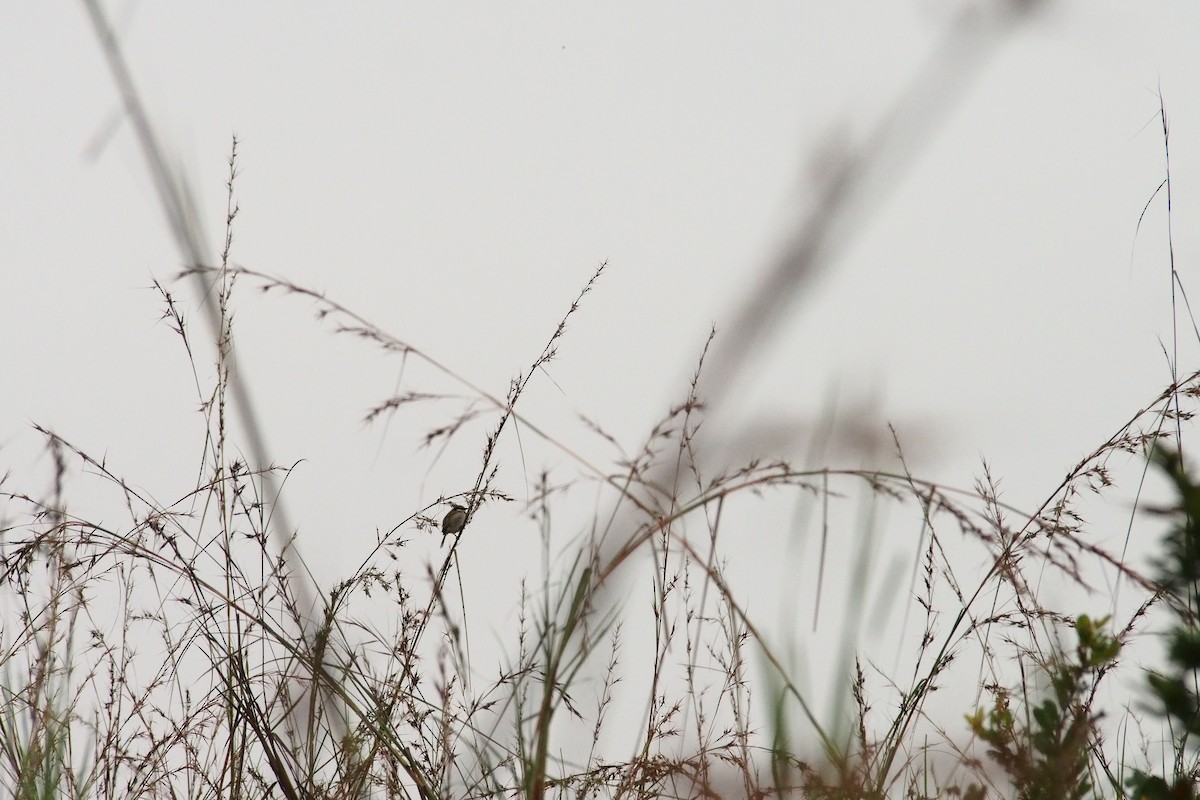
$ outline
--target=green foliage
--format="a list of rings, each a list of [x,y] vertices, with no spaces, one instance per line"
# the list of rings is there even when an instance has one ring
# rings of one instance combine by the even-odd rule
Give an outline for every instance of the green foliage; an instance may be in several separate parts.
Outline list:
[[[1200,668],[1200,630],[1197,625],[1197,596],[1200,589],[1200,483],[1192,481],[1180,452],[1163,448],[1156,451],[1154,459],[1171,481],[1179,499],[1173,511],[1176,521],[1164,540],[1164,556],[1156,563],[1160,591],[1177,620],[1168,637],[1168,673],[1148,675],[1149,685],[1162,713],[1177,732],[1176,748],[1181,751],[1186,748],[1189,737],[1200,732],[1200,699],[1196,687],[1197,673]],[[1195,775],[1177,770],[1171,779],[1136,770],[1128,782],[1132,795],[1140,800],[1180,800],[1197,797]]]
[[[1045,668],[1050,684],[1048,695],[1029,710],[1033,720],[1023,722],[1013,713],[1011,693],[998,687],[993,690],[994,704],[986,713],[981,708],[967,718],[972,731],[989,746],[988,753],[998,762],[1014,785],[1021,800],[1081,800],[1092,792],[1089,777],[1089,741],[1096,719],[1090,708],[1089,695],[1097,673],[1115,660],[1120,650],[1120,643],[1103,631],[1109,618],[1094,621],[1082,614],[1074,623],[1078,640],[1073,659],[1055,658]],[[983,796],[981,787],[971,786],[967,796]]]

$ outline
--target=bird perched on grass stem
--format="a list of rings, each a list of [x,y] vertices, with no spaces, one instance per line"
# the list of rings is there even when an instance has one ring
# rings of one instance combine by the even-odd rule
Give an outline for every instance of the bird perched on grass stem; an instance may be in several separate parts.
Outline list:
[[[466,524],[467,520],[467,512],[464,507],[454,504],[451,509],[444,517],[442,521],[443,543],[444,544],[446,536],[456,534],[462,531]]]

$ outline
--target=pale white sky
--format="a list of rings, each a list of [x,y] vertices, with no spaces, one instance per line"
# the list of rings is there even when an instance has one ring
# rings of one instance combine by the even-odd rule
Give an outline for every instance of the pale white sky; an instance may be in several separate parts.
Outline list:
[[[600,464],[613,453],[574,420],[584,413],[635,452],[652,423],[682,397],[710,326],[727,333],[800,220],[813,211],[821,164],[858,151],[902,96],[914,136],[840,221],[835,246],[724,392],[715,431],[759,437],[768,453],[803,460],[813,429],[828,406],[887,443],[886,421],[896,424],[919,474],[968,488],[986,457],[1016,506],[1040,503],[1067,470],[1147,404],[1169,381],[1170,295],[1164,198],[1154,201],[1135,240],[1137,219],[1164,175],[1158,89],[1171,121],[1175,260],[1189,287],[1200,243],[1200,11],[1193,3],[1056,3],[1014,27],[962,75],[962,95],[945,105],[910,88],[966,5],[946,2],[868,3],[343,4],[133,3],[108,5],[159,139],[194,188],[213,254],[219,250],[230,135],[241,139],[233,261],[318,289],[498,395],[533,358],[599,262],[610,266],[573,320],[548,375],[534,379],[525,413]],[[0,6],[0,343],[0,469],[37,486],[46,466],[30,421],[51,427],[168,503],[191,488],[201,460],[202,430],[192,372],[149,284],[172,279],[182,265],[82,4],[11,3]],[[385,427],[363,428],[362,413],[397,388],[399,363],[312,323],[310,302],[255,294],[247,282],[237,296],[237,344],[278,464],[307,459],[286,488],[301,547],[331,580],[357,564],[354,547],[440,495],[470,488],[484,429],[458,441],[435,464],[414,446],[439,414],[400,415]],[[537,570],[535,532],[515,513],[496,518],[463,556],[465,574],[497,574],[508,611],[514,575]],[[570,470],[564,458],[526,438],[506,442],[507,490],[521,500],[542,466]],[[769,551],[783,550],[791,499],[757,525]],[[406,387],[463,391],[418,365],[409,366]],[[563,542],[593,509],[586,496],[564,513]],[[172,286],[192,315],[196,340],[206,335],[190,284]],[[833,464],[892,463],[884,453],[833,452]],[[1197,342],[1185,338],[1180,372],[1196,367]],[[427,551],[411,547],[415,570]],[[777,616],[767,592],[763,616]]]

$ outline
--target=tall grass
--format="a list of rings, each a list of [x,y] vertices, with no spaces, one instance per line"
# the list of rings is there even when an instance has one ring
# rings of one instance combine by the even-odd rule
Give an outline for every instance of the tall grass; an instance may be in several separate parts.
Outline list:
[[[532,378],[555,358],[570,321],[604,273],[599,267],[504,397],[475,386],[424,352],[315,291],[231,263],[236,143],[230,161],[227,227],[221,265],[188,270],[212,283],[218,316],[211,385],[201,391],[205,461],[197,483],[164,504],[135,488],[139,483],[56,432],[39,427],[53,464],[52,490],[41,496],[6,486],[2,567],[4,611],[0,776],[13,797],[612,797],[797,795],[818,798],[957,795],[1061,798],[1190,794],[1197,763],[1186,736],[1195,727],[1194,650],[1194,486],[1177,456],[1161,458],[1180,495],[1181,525],[1153,579],[1098,543],[1078,509],[1084,496],[1111,492],[1110,460],[1159,453],[1162,438],[1180,440],[1200,387],[1197,373],[1175,381],[1070,471],[1036,510],[1005,505],[988,474],[969,492],[924,481],[908,469],[895,431],[898,470],[796,469],[787,462],[753,460],[714,475],[704,469],[704,346],[691,383],[628,459],[597,467],[520,411]],[[360,567],[329,585],[315,583],[273,514],[286,499],[265,491],[266,469],[246,465],[230,426],[232,298],[247,285],[304,298],[336,332],[427,363],[465,384],[491,408],[482,445],[472,486],[414,509],[361,556]],[[846,679],[850,726],[827,718],[726,577],[738,548],[722,546],[735,507],[752,509],[767,490],[808,494],[828,529],[856,487],[915,516],[921,558],[912,601],[923,619],[903,676],[857,658]],[[461,554],[479,510],[522,493],[546,555],[540,571],[520,575],[519,623],[498,676],[472,666],[471,609],[458,586]],[[1175,614],[1174,672],[1153,681],[1172,727],[1164,772],[1125,735],[1113,743],[1103,715],[1140,716],[1150,693],[1113,709],[1101,690],[1162,605]],[[598,490],[595,517],[565,549],[550,534],[557,509],[572,499],[544,474],[517,493],[497,460],[497,446],[518,428],[560,450]],[[1036,588],[1047,573],[1086,592],[1101,574],[1139,596],[1123,619],[1046,606]],[[75,515],[64,485],[78,472],[94,477],[120,500],[126,517],[118,522]],[[450,500],[468,508],[469,524],[421,567],[406,544],[432,533]],[[195,337],[171,292],[159,285],[164,316],[200,375]],[[940,718],[931,710],[933,693],[958,687],[986,694]],[[642,581],[651,594],[647,636],[626,647],[640,608],[624,599]],[[431,399],[416,386],[371,408],[370,421]],[[361,613],[361,598],[386,599],[393,625],[387,633]],[[476,429],[451,413],[426,441],[468,436]],[[629,714],[628,685],[644,687],[648,700],[637,714]]]
[[[212,261],[147,124],[137,124],[168,215],[216,335],[194,331],[169,285],[156,284],[164,316],[196,375],[204,459],[195,479],[164,503],[139,487],[145,484],[57,431],[38,426],[51,463],[50,488],[38,491],[7,475],[0,512],[0,789],[17,798],[651,797],[978,798],[1192,797],[1198,764],[1191,742],[1200,713],[1196,681],[1197,488],[1182,453],[1200,383],[1172,358],[1173,381],[1070,470],[1032,510],[1011,507],[988,470],[969,490],[926,481],[909,468],[899,431],[892,430],[894,469],[802,468],[772,457],[713,469],[703,380],[716,332],[701,343],[692,380],[634,448],[590,422],[590,434],[626,454],[602,464],[525,411],[535,378],[557,358],[572,320],[604,277],[601,265],[503,394],[490,392],[436,357],[313,289],[232,263],[237,147],[230,154],[224,243]],[[248,417],[247,377],[235,372],[233,301],[251,288],[301,299],[338,335],[424,364],[466,388],[476,403],[464,412],[419,384],[376,402],[365,418],[401,420],[419,405],[442,414],[423,442],[469,441],[479,452],[472,479],[453,495],[412,501],[404,517],[355,557],[357,566],[331,581],[315,578],[298,551],[288,514],[287,468],[272,466],[255,431],[234,435],[233,408]],[[839,608],[849,658],[825,657],[841,680],[833,690],[811,688],[793,653],[805,644],[805,620],[782,633],[761,621],[731,574],[746,555],[735,536],[773,494],[806,499],[824,539],[811,591],[819,604],[826,565],[865,561],[876,539],[841,548],[849,512],[878,509],[915,557],[913,581],[890,594],[913,609],[915,635],[895,635],[906,648],[891,668],[859,646],[860,607]],[[464,583],[463,557],[483,515],[500,506],[516,509],[540,538],[541,564],[510,576],[516,622],[495,672],[478,657],[487,634]],[[1131,518],[1131,531],[1170,526],[1159,561],[1147,571],[1126,558],[1127,538],[1106,536],[1087,522],[1089,500],[1115,498],[1114,470],[1156,461],[1179,499]],[[570,479],[503,469],[498,454],[508,441],[532,435],[575,470]],[[113,37],[94,2],[93,16],[134,122],[146,123]],[[112,500],[103,512],[82,511],[66,487],[75,479],[92,481]],[[822,217],[793,244],[798,260],[815,258],[833,226]],[[436,549],[439,519],[452,501],[468,509],[467,526]],[[561,520],[579,518],[576,485],[593,489],[592,512],[564,538]],[[1156,637],[1165,632],[1169,651],[1148,683],[1133,654],[1153,663]],[[828,186],[831,206],[843,201],[866,157]]]

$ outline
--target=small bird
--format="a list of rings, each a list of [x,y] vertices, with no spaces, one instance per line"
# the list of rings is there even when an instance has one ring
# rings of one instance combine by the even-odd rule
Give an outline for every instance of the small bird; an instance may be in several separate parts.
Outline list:
[[[454,504],[442,520],[443,544],[446,536],[456,534],[462,531],[467,521],[467,512],[464,507]]]

